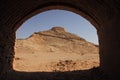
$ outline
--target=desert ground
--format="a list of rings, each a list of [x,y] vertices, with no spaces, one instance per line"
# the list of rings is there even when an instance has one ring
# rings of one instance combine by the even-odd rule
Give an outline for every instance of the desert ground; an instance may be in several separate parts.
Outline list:
[[[99,63],[98,54],[86,54],[82,55],[73,53],[65,53],[61,51],[57,52],[58,53],[48,52],[44,52],[38,51],[40,52],[24,53],[25,54],[21,53],[16,54],[14,64],[14,69],[20,71],[26,71],[30,72],[39,71],[48,71],[46,72],[52,71],[56,71],[54,70],[61,71],[66,71],[79,70],[83,70],[88,69],[99,66]]]

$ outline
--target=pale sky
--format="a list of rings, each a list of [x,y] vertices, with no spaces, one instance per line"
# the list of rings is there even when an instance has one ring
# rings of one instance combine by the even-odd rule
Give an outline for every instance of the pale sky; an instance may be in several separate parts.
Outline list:
[[[60,26],[65,28],[67,32],[73,33],[83,38],[88,41],[93,43],[98,44],[98,39],[97,35],[96,30],[86,19],[75,13],[69,11],[63,10],[48,10],[50,11],[46,11],[38,14],[32,17],[22,24],[19,29],[18,29],[16,33],[16,37],[17,39],[20,38],[26,38],[28,37],[35,32],[37,32],[50,29],[55,26]]]

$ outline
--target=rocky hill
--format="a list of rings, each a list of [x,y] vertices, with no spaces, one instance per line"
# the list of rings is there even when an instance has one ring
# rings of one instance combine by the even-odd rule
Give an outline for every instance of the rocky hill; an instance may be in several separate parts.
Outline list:
[[[16,40],[15,49],[15,54],[14,67],[16,70],[29,71],[53,71],[58,70],[63,71],[70,70],[85,69],[90,68],[96,66],[100,65],[99,64],[98,46],[92,43],[88,42],[84,39],[74,34],[67,32],[64,28],[60,27],[54,27],[51,29],[46,31],[36,32],[29,37],[25,39],[18,39]],[[65,65],[64,66],[62,65],[61,67],[61,63]],[[70,68],[68,70],[68,64]],[[68,63],[65,62],[67,61]],[[62,70],[61,68],[62,66]]]

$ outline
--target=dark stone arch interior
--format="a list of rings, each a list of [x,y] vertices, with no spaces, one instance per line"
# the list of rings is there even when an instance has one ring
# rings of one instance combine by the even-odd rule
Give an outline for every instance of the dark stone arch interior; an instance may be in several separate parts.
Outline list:
[[[67,1],[62,0],[58,1],[52,0],[43,1],[45,0],[31,0],[27,1],[21,0],[16,0],[10,1],[6,0],[2,0],[0,4],[0,13],[1,13],[0,17],[1,21],[0,26],[1,24],[0,31],[0,74],[0,79],[4,78],[4,76],[6,76],[8,72],[12,70],[12,66],[14,54],[14,50],[15,34],[16,31],[23,22],[34,15],[43,11],[45,11],[51,9],[63,9],[72,11],[81,15],[92,23],[96,28],[98,33],[100,50],[100,67],[106,75],[107,74],[110,78],[109,80],[114,80],[117,78],[119,78],[120,68],[119,70],[120,64],[120,53],[120,30],[120,20],[119,22],[120,14],[120,6],[119,8],[120,1],[116,0],[102,0],[104,1],[98,0],[92,0],[94,1],[89,0],[85,1],[86,0],[65,0]],[[18,75],[21,76],[22,73]],[[35,73],[36,75],[38,74],[36,73]]]

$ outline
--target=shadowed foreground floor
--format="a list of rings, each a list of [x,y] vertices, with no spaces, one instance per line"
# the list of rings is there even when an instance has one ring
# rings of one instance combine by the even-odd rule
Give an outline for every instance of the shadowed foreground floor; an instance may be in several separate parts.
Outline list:
[[[5,76],[4,80],[109,80],[107,76],[108,75],[103,74],[101,70],[98,68],[91,68],[93,69],[85,70],[72,71],[62,72],[24,72],[14,71],[10,71],[6,77]]]

